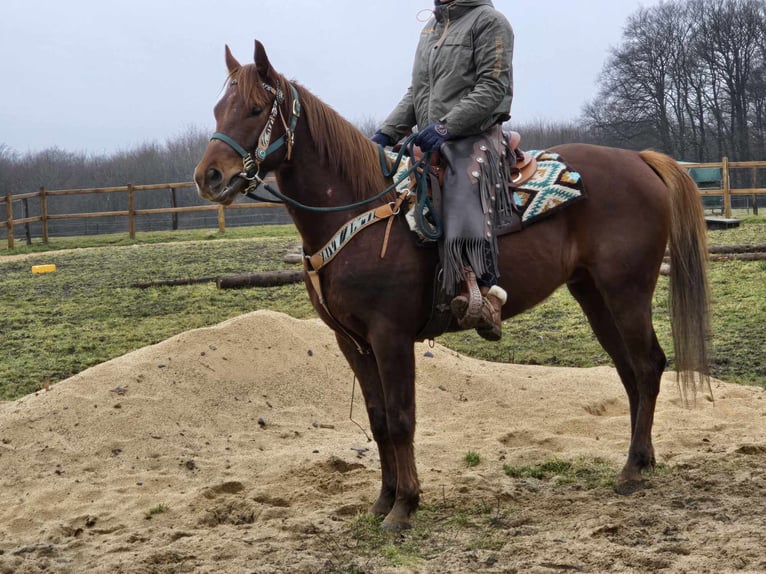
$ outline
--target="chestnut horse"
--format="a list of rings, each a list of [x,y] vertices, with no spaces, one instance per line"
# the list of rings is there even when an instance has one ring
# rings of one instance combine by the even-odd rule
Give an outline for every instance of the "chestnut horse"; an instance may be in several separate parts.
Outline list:
[[[554,148],[581,175],[587,190],[587,198],[520,232],[499,237],[500,285],[509,293],[502,317],[511,317],[540,303],[564,283],[584,311],[598,340],[614,362],[629,399],[631,428],[629,452],[618,482],[628,491],[641,484],[643,470],[651,470],[655,463],[651,434],[656,399],[666,359],[652,325],[652,298],[668,242],[671,252],[670,302],[676,369],[685,384],[698,385],[707,377],[707,327],[706,232],[700,199],[694,183],[675,161],[663,154],[568,143]],[[355,217],[374,207],[385,211],[393,196],[379,194],[393,183],[382,171],[378,146],[302,86],[289,81],[273,69],[262,45],[256,41],[254,64],[241,65],[226,46],[227,85],[214,111],[217,129],[194,173],[200,196],[227,206],[259,180],[259,174],[274,173],[288,210],[300,234],[305,254],[317,254]],[[307,291],[320,317],[335,331],[337,342],[360,382],[381,462],[382,488],[370,512],[384,516],[383,527],[392,531],[407,527],[421,497],[412,441],[415,429],[415,341],[429,318],[433,302],[437,248],[423,248],[402,217],[394,212],[389,225],[369,225],[351,238],[318,273],[306,273]],[[385,257],[380,256],[384,242],[388,247]]]

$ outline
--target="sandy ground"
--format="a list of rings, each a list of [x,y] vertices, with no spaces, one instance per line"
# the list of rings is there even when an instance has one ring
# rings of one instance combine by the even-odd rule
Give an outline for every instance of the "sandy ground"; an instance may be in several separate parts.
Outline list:
[[[629,419],[626,397],[612,368],[566,369],[494,364],[468,359],[442,347],[418,346],[418,406],[417,457],[425,505],[470,508],[485,504],[492,508],[491,543],[477,543],[470,526],[448,521],[434,528],[420,559],[404,565],[365,550],[351,534],[352,525],[375,497],[379,487],[379,461],[375,447],[349,416],[353,378],[328,329],[316,320],[302,321],[271,312],[255,312],[211,328],[192,331],[92,368],[43,392],[0,405],[0,573],[73,572],[143,573],[402,572],[766,572],[766,393],[713,380],[716,402],[702,400],[690,410],[681,405],[672,375],[666,375],[658,406],[654,434],[658,460],[666,468],[652,477],[646,489],[630,496],[505,475],[503,465],[529,465],[556,459],[604,459],[619,468],[626,456]],[[357,389],[353,418],[367,428],[366,415]],[[469,469],[464,460],[467,451],[479,452],[481,463]]]

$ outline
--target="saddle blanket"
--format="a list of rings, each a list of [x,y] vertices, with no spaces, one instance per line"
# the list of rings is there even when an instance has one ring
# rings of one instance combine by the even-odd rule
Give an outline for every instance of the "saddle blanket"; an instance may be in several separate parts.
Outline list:
[[[579,173],[569,168],[559,154],[542,150],[534,150],[529,152],[537,161],[537,170],[531,179],[523,183],[521,187],[510,189],[513,205],[521,220],[521,228],[517,227],[509,231],[518,231],[537,221],[555,213],[561,209],[585,197],[585,188]],[[401,177],[411,166],[409,158],[404,158],[395,177],[398,182],[397,191],[401,193],[414,187],[413,178]],[[415,202],[413,197],[406,217],[412,231],[424,239],[415,218]]]
[[[537,170],[534,176],[520,187],[512,190],[514,205],[521,215],[522,226],[526,226],[542,218],[552,214],[574,202],[585,197],[585,189],[580,174],[567,166],[559,154],[541,150],[535,150],[528,152],[537,159]]]

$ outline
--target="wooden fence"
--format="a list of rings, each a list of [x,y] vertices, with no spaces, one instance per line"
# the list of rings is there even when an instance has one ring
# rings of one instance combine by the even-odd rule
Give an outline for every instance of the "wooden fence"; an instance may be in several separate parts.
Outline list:
[[[146,185],[130,185],[117,187],[59,190],[46,190],[43,186],[38,192],[4,196],[7,216],[5,221],[0,221],[0,228],[7,228],[7,237],[8,249],[14,249],[16,229],[24,225],[27,244],[31,243],[29,224],[39,222],[42,227],[42,242],[48,243],[48,223],[53,220],[82,219],[108,217],[127,217],[129,237],[134,240],[136,232],[136,218],[143,216],[157,214],[172,214],[211,211],[218,211],[218,230],[224,233],[226,226],[225,215],[228,210],[257,209],[281,207],[280,203],[237,203],[226,207],[214,204],[182,207],[176,207],[176,191],[195,188],[192,182],[179,183]],[[766,162],[730,162],[725,157],[720,163],[685,163],[683,168],[714,168],[720,170],[721,178],[720,187],[715,189],[699,189],[702,200],[706,207],[718,207],[725,217],[731,217],[732,209],[731,202],[732,196],[752,196],[755,214],[758,208],[757,196],[766,194],[766,188],[756,188],[758,169],[766,169]],[[48,199],[52,197],[111,193],[128,193],[128,209],[117,211],[56,214],[48,214]],[[170,190],[172,208],[135,209],[135,195],[137,191]],[[750,170],[750,188],[731,188],[731,170],[744,169]],[[29,199],[39,198],[39,214],[29,215]],[[21,204],[22,217],[16,220],[14,204]],[[268,182],[274,183],[273,178],[267,178]],[[706,198],[713,198],[714,202],[710,203]]]
[[[713,211],[718,211],[726,218],[732,218],[732,197],[748,196],[752,198],[753,213],[758,215],[758,195],[766,195],[766,188],[757,187],[759,169],[766,169],[766,161],[730,162],[726,156],[721,162],[705,163],[684,163],[683,167],[692,170],[697,169],[715,169],[719,174],[719,179],[714,186],[699,190],[704,206]],[[732,187],[732,170],[749,170],[749,175],[749,187]]]
[[[131,185],[115,187],[57,190],[46,190],[43,186],[36,192],[15,195],[7,194],[4,199],[7,216],[5,221],[0,221],[0,228],[7,228],[7,237],[8,249],[14,249],[17,229],[24,226],[27,245],[31,243],[29,224],[40,223],[42,228],[42,241],[47,244],[49,233],[49,222],[56,220],[68,220],[113,217],[127,217],[129,238],[134,239],[136,234],[136,221],[138,217],[159,214],[171,214],[188,213],[217,211],[218,228],[221,233],[226,229],[226,212],[230,210],[257,209],[282,207],[282,203],[252,202],[224,206],[213,204],[180,207],[176,206],[177,198],[176,193],[180,190],[191,190],[196,186],[191,182],[178,183],[143,185]],[[52,197],[99,194],[110,194],[112,193],[127,193],[127,209],[115,211],[53,214],[48,212],[48,200]],[[145,191],[161,191],[170,191],[172,207],[147,209],[135,209],[135,193]],[[29,215],[29,199],[39,199],[39,214]],[[20,205],[22,218],[15,218],[15,205]],[[275,183],[272,177],[264,179],[268,183]],[[174,219],[173,229],[177,229],[177,219]]]

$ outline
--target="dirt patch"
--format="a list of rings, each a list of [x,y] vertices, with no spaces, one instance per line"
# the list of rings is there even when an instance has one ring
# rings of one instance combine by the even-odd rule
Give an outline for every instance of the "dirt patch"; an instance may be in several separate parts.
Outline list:
[[[354,421],[369,431],[358,388],[351,421],[349,411],[353,378],[328,329],[317,320],[299,321],[277,313],[256,312],[211,328],[188,332],[97,366],[43,392],[0,405],[0,572],[220,573],[315,572],[760,572],[766,570],[766,391],[713,381],[716,403],[702,400],[692,409],[682,408],[672,376],[666,376],[658,405],[654,437],[660,468],[641,491],[626,497],[582,478],[505,472],[508,468],[533,467],[553,460],[592,461],[618,470],[626,457],[629,422],[626,398],[613,368],[565,369],[487,363],[466,358],[442,347],[418,346],[418,427],[416,443],[424,506],[414,521],[414,530],[396,539],[373,540],[359,515],[376,497],[380,482],[377,451]],[[479,454],[480,464],[469,467],[464,460],[468,450]]]

